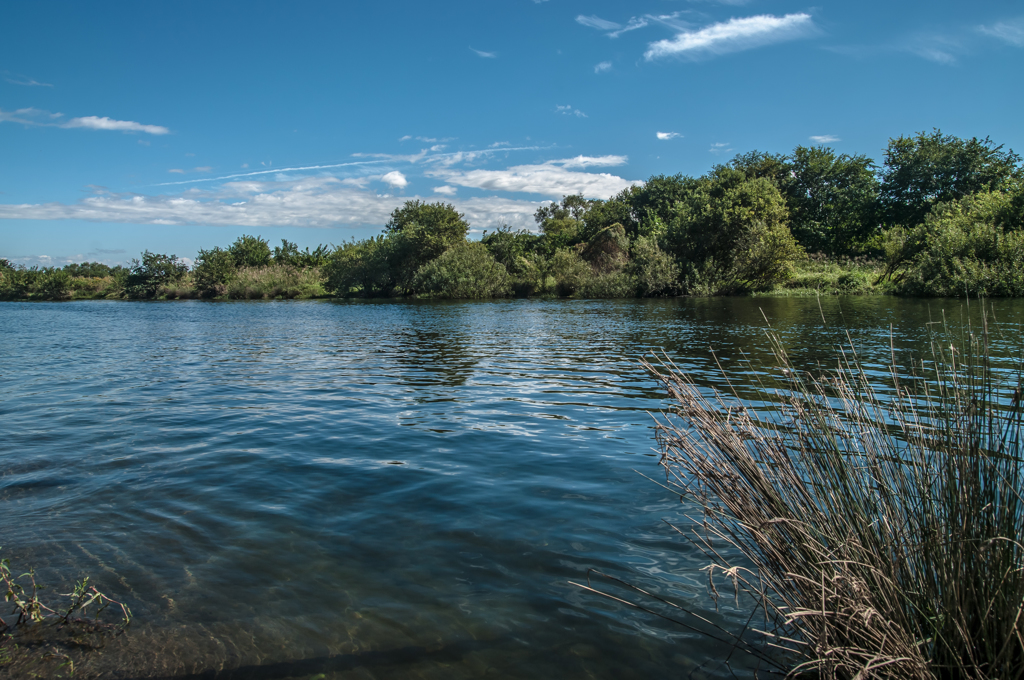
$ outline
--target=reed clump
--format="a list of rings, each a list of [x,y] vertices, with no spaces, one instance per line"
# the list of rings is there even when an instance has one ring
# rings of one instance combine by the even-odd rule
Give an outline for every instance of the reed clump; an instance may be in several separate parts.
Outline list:
[[[989,325],[983,321],[980,329],[936,333],[929,358],[901,369],[894,357],[883,382],[860,363],[853,348],[839,352],[835,366],[814,375],[796,369],[777,335],[768,332],[778,369],[776,382],[763,381],[743,397],[726,379],[722,390],[700,388],[668,359],[645,366],[666,387],[674,408],[657,420],[657,435],[668,485],[702,510],[684,533],[709,556],[709,585],[722,578],[754,597],[765,613],[767,643],[787,662],[790,674],[834,678],[1021,678],[1024,674],[1024,500],[1022,496],[1022,390],[1020,365],[1011,373],[994,369],[989,350]]]

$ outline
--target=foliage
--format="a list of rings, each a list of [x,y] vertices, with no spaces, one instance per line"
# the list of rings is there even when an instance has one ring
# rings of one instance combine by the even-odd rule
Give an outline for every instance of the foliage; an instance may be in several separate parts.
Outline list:
[[[658,246],[656,238],[640,236],[632,244],[630,261],[628,271],[635,283],[635,293],[640,296],[673,295],[679,290],[680,269],[672,257]]]
[[[748,179],[741,171],[720,166],[709,176],[700,179],[676,206],[664,238],[667,248],[683,265],[685,274],[684,285],[688,292],[710,294],[732,293],[766,289],[790,277],[794,263],[803,253],[787,228],[788,213],[784,200],[777,187],[767,178]]]
[[[507,295],[510,291],[509,277],[505,266],[495,260],[485,245],[479,242],[471,242],[463,241],[449,249],[438,257],[424,264],[417,272],[412,286],[416,291],[441,298],[460,299],[497,297]]]
[[[327,263],[330,253],[330,248],[321,244],[312,253],[307,246],[304,251],[300,251],[295,243],[282,238],[282,245],[273,247],[273,260],[275,264],[304,268],[313,267],[322,267]]]
[[[906,368],[890,365],[891,382],[884,391],[875,384],[881,374],[858,364],[855,349],[840,353],[835,368],[816,378],[792,365],[778,337],[769,333],[782,382],[757,381],[742,399],[726,378],[726,394],[709,394],[667,360],[659,368],[645,364],[666,389],[675,406],[656,426],[668,486],[704,510],[684,532],[713,560],[707,569],[711,585],[721,576],[754,598],[776,628],[768,633],[769,647],[795,658],[789,674],[828,678],[1020,678],[1024,673],[1024,551],[1018,541],[1024,533],[1024,453],[1021,367],[1009,382],[992,370],[987,324],[977,336],[971,329],[933,339],[931,363]],[[737,645],[756,653],[764,653],[736,634]],[[778,653],[766,659],[775,665],[789,661]]]
[[[484,232],[481,241],[495,259],[504,266],[509,274],[515,276],[525,273],[530,267],[530,263],[527,257],[533,250],[539,237],[526,230],[512,230],[509,226],[503,225],[493,232]]]
[[[454,245],[465,241],[469,226],[462,214],[457,212],[453,205],[441,202],[429,203],[413,200],[394,210],[389,221],[385,226],[385,238],[376,251],[378,258],[376,274],[382,289],[397,289],[407,292],[411,292],[413,278],[421,266],[439,256]]]
[[[258,236],[242,235],[228,248],[236,267],[240,268],[247,267],[264,267],[271,264],[272,256],[269,242]]]
[[[326,292],[323,283],[323,276],[319,270],[314,268],[300,269],[284,265],[271,264],[265,267],[248,268],[240,269],[226,285],[226,294],[229,299],[242,299],[246,300],[271,299],[315,298],[324,296]]]
[[[160,288],[172,285],[181,281],[188,271],[188,266],[178,260],[175,255],[156,254],[147,250],[142,253],[142,260],[133,259],[130,266],[124,289],[127,296],[131,298],[154,298]]]
[[[803,247],[811,252],[823,252],[832,256],[854,253],[877,229],[876,207],[878,188],[872,160],[864,156],[837,155],[831,148],[797,146],[787,164],[793,175],[786,188],[786,197],[792,220],[790,226],[792,234]]]
[[[888,227],[900,226],[911,228],[921,223],[934,205],[960,199],[968,195],[985,191],[1001,191],[1024,177],[1020,156],[995,144],[987,137],[981,141],[977,137],[967,140],[944,134],[936,128],[930,135],[922,131],[913,137],[900,137],[889,141],[880,175],[881,184],[879,200],[881,212]]]
[[[113,267],[97,262],[84,262],[64,265],[63,270],[73,277],[78,278],[104,278],[110,276],[117,270],[121,268],[120,266]]]
[[[344,243],[335,249],[324,269],[327,290],[339,296],[361,295],[367,297],[390,294],[392,290],[389,274],[387,270],[386,254],[391,245],[382,236],[358,242],[354,241]]]
[[[594,271],[599,274],[607,274],[620,271],[627,264],[630,242],[622,225],[616,223],[597,232],[588,240],[581,252],[583,259],[589,263]]]
[[[885,266],[881,262],[865,256],[832,258],[822,253],[817,253],[796,264],[793,277],[774,289],[762,293],[765,295],[790,297],[832,295],[859,295],[877,293],[887,290],[877,282]]]
[[[200,250],[196,258],[192,271],[192,282],[197,292],[200,297],[217,297],[226,293],[227,285],[237,272],[234,254],[230,251],[215,247],[209,250]]]
[[[908,294],[934,296],[1024,296],[1024,231],[1008,219],[1012,218],[1012,196],[997,192],[983,192],[963,199],[935,206],[922,225],[909,232],[894,232],[891,239],[893,260],[906,264],[899,278],[901,291]]]
[[[545,274],[552,279],[554,292],[560,297],[569,297],[580,292],[590,281],[592,277],[592,271],[590,267],[574,249],[559,249],[545,264]]]

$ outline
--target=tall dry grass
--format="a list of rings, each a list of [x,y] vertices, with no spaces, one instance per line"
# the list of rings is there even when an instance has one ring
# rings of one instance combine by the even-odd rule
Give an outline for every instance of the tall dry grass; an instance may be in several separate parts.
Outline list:
[[[1022,391],[1019,366],[1010,377],[993,369],[987,322],[979,328],[936,335],[929,359],[901,368],[893,355],[884,389],[851,349],[839,353],[834,367],[812,376],[795,368],[776,334],[767,333],[777,361],[778,381],[758,383],[755,397],[724,381],[722,390],[709,394],[668,360],[645,366],[666,387],[674,408],[657,420],[657,436],[669,487],[697,503],[702,512],[684,532],[709,556],[711,585],[723,580],[751,594],[766,612],[767,640],[794,675],[809,674],[824,678],[1019,678],[1024,676],[1024,504],[1022,497]]]

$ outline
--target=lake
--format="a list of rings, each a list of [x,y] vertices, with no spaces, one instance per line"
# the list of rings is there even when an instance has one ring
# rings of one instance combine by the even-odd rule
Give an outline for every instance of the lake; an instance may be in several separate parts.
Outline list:
[[[740,387],[756,375],[740,358],[767,363],[766,319],[781,333],[797,366],[830,362],[840,329],[848,329],[868,366],[888,359],[890,336],[900,354],[926,348],[928,323],[967,314],[963,301],[870,298],[737,298],[609,301],[347,302],[0,303],[0,542],[4,555],[62,593],[85,574],[103,591],[127,603],[136,615],[131,630],[78,668],[80,676],[133,677],[342,678],[572,678],[751,677],[757,663],[702,634],[574,587],[592,568],[662,594],[725,627],[741,627],[750,611],[725,588],[717,607],[706,591],[705,557],[665,523],[685,524],[690,507],[649,479],[661,476],[649,413],[667,405],[657,385],[636,363],[644,353],[662,349],[703,386],[724,384],[709,348]],[[1024,300],[992,302],[1002,331],[994,351],[1008,353],[1024,334]],[[595,586],[627,598],[625,589],[596,577]]]

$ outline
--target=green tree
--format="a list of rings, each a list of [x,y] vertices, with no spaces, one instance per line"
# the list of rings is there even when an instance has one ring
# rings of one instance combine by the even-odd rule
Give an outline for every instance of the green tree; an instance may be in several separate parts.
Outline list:
[[[174,255],[169,255],[153,253],[147,250],[142,253],[142,259],[132,259],[124,285],[124,292],[131,298],[150,298],[156,296],[160,288],[166,286],[180,282],[188,271],[188,267]]]
[[[995,144],[987,137],[981,141],[977,137],[967,140],[944,134],[936,128],[932,133],[919,132],[916,136],[890,139],[880,174],[879,203],[886,226],[914,227],[922,222],[933,206],[939,203],[957,200],[980,191],[1003,191],[1024,177],[1020,156]]]
[[[209,250],[200,250],[196,258],[192,272],[193,284],[201,297],[214,297],[224,295],[227,290],[227,285],[237,273],[234,255],[230,251],[215,247]]]
[[[600,202],[592,199],[586,199],[581,195],[563,196],[561,202],[552,202],[547,206],[542,206],[533,214],[543,236],[537,246],[545,254],[550,255],[559,249],[567,247],[581,241],[584,237],[585,218],[589,210]]]
[[[679,291],[680,268],[671,256],[660,248],[654,236],[641,236],[634,240],[631,249],[631,258],[628,269],[636,283],[637,295],[644,296],[672,295]]]
[[[737,155],[728,163],[727,167],[741,171],[747,179],[765,178],[774,183],[783,195],[787,194],[789,186],[793,180],[790,158],[782,154],[773,154],[757,150]]]
[[[272,254],[268,241],[258,236],[242,235],[228,248],[234,261],[237,268],[255,267],[264,267],[271,264]]]
[[[796,260],[803,256],[803,251],[789,232],[785,200],[774,183],[766,178],[748,179],[742,171],[721,166],[696,182],[694,189],[679,202],[668,224],[664,240],[668,249],[683,265],[687,292],[709,294],[733,293],[768,288],[789,278]]]
[[[516,276],[530,267],[528,256],[535,248],[538,236],[526,230],[513,230],[508,225],[503,225],[493,232],[485,232],[481,241],[495,259],[504,266],[510,275]]]
[[[872,160],[864,156],[837,155],[833,149],[824,146],[812,147],[798,146],[788,160],[787,167],[792,176],[785,184],[785,195],[791,218],[790,229],[797,241],[809,251],[835,255],[852,253],[877,231],[878,225],[876,206],[878,194],[878,184]]]
[[[507,295],[510,290],[510,281],[506,268],[491,255],[485,245],[479,242],[461,241],[436,258],[426,263],[417,271],[413,285],[417,291],[437,297],[454,299],[487,298]]]

